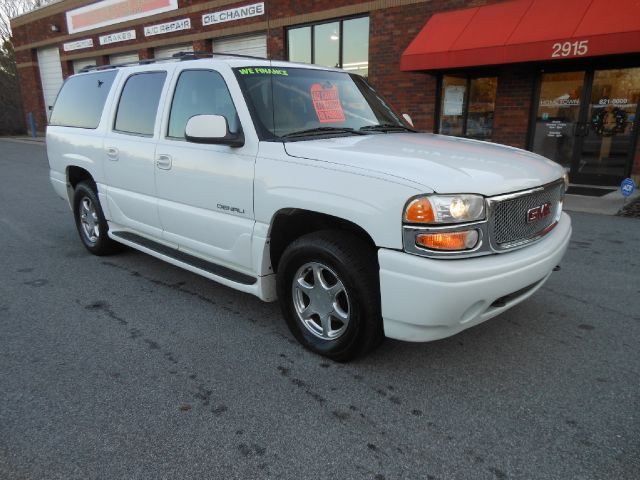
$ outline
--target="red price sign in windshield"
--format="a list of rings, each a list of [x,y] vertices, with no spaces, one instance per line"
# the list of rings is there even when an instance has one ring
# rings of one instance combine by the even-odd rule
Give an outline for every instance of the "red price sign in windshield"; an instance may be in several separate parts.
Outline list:
[[[337,86],[328,82],[324,84],[313,84],[311,87],[311,93],[315,110],[319,120],[322,123],[337,123],[345,121],[345,117],[339,97]]]

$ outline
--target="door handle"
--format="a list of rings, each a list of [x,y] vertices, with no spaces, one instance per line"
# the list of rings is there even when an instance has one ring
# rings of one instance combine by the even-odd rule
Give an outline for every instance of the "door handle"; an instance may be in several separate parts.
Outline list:
[[[117,148],[113,147],[108,147],[106,150],[106,154],[109,160],[116,161],[118,160],[118,154],[119,152]]]
[[[172,160],[170,155],[162,154],[160,154],[157,159],[156,162],[156,166],[160,169],[166,170],[170,170],[172,165]]]

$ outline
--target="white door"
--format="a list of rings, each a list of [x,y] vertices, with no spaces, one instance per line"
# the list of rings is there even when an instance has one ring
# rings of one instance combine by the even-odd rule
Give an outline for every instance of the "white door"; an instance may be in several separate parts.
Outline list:
[[[213,53],[223,53],[254,56],[265,58],[267,57],[267,43],[265,34],[258,34],[254,35],[250,35],[216,39],[213,40]]]
[[[46,112],[48,120],[51,113],[50,107],[53,106],[59,90],[63,82],[62,72],[58,47],[42,48],[37,51],[38,62]]]
[[[170,57],[174,54],[180,52],[194,52],[192,44],[181,44],[179,45],[172,45],[164,47],[159,47],[154,49],[154,58],[165,58]]]
[[[191,143],[184,140],[185,123],[194,115],[213,114],[225,116],[232,131],[238,131],[240,126],[234,103],[222,75],[212,70],[183,70],[178,79],[173,98],[165,111],[170,112],[167,127],[163,129],[156,150],[156,183],[159,211],[165,240],[177,245],[183,250],[209,259],[219,264],[250,273],[252,269],[251,260],[251,236],[254,224],[253,205],[253,175],[258,142],[246,137],[244,146],[237,147]]]
[[[138,61],[139,57],[137,52],[128,52],[124,53],[116,54],[109,56],[109,64],[113,65]]]
[[[155,183],[155,148],[158,136],[158,107],[165,95],[167,71],[150,68],[148,71],[134,73],[124,80],[117,103],[113,105],[111,128],[104,136],[104,150],[103,165],[108,204],[112,222],[152,237],[160,238],[162,230],[158,213]]]
[[[91,58],[89,59],[84,59],[74,60],[73,63],[73,67],[74,73],[79,73],[84,67],[89,66],[93,66],[97,65],[96,60],[97,59]]]

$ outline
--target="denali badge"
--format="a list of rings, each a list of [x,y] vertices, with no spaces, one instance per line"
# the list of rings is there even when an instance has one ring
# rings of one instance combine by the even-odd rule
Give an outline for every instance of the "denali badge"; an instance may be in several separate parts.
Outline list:
[[[545,204],[532,208],[527,211],[527,223],[531,223],[535,221],[539,220],[547,216],[551,213],[551,202],[546,202]]]
[[[237,207],[233,207],[226,205],[221,204],[217,204],[217,208],[222,210],[239,213],[240,214],[244,214],[245,210],[244,209],[240,209]]]

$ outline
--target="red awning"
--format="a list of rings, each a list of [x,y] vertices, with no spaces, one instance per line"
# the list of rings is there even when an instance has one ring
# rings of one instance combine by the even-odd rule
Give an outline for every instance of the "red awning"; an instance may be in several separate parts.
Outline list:
[[[558,60],[581,57],[640,52],[640,0],[518,0],[508,2],[435,14],[428,21],[401,56],[401,70],[405,71],[446,69],[463,67],[549,60]]]

